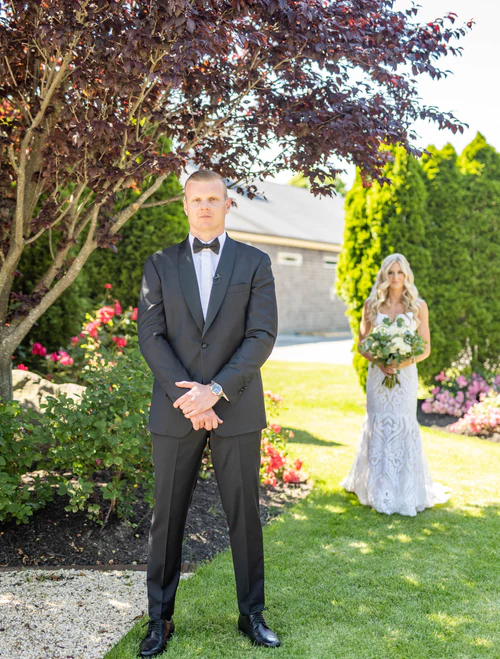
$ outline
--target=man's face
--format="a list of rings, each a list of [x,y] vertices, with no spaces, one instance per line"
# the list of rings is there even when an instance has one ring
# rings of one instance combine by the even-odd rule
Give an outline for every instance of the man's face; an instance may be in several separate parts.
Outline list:
[[[225,217],[231,206],[231,200],[224,197],[224,187],[222,182],[218,180],[208,181],[198,181],[189,181],[186,187],[184,202],[184,209],[189,221],[191,229],[196,233],[215,236],[223,233],[225,226]]]

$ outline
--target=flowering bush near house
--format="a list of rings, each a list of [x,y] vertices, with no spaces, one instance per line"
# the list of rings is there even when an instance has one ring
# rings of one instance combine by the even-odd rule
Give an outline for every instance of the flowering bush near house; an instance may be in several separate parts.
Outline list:
[[[426,399],[422,405],[423,412],[428,413],[447,414],[453,416],[460,417],[467,413],[472,407],[482,400],[488,393],[500,391],[500,375],[492,375],[488,377],[475,373],[468,377],[463,374],[452,376],[442,371],[435,377],[436,385],[432,390],[430,397]]]

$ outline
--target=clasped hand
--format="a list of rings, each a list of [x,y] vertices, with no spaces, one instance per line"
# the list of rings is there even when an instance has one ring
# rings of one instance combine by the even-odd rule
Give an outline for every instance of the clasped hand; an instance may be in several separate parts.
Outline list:
[[[203,428],[207,430],[215,429],[224,422],[217,415],[212,408],[219,399],[211,390],[209,385],[205,385],[195,382],[182,381],[174,383],[179,387],[189,389],[186,393],[175,401],[173,405],[175,409],[180,408],[186,418],[190,419],[195,430]]]
[[[386,375],[393,375],[397,373],[400,369],[409,366],[414,363],[411,359],[403,362],[399,364],[394,364],[386,365],[382,362],[377,364],[381,371]]]

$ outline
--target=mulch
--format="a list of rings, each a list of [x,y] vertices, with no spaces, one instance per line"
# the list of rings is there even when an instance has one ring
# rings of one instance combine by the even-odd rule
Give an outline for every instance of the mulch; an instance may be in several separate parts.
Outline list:
[[[134,514],[131,523],[116,519],[110,519],[104,528],[86,518],[85,513],[68,513],[64,509],[67,504],[66,498],[56,495],[54,500],[44,508],[36,512],[28,524],[18,525],[14,523],[3,524],[0,531],[0,570],[16,567],[44,567],[95,566],[101,568],[105,566],[144,565],[147,559],[148,535],[152,512],[148,504],[141,500],[134,505]],[[210,472],[209,478],[199,478],[187,520],[183,549],[183,572],[193,572],[199,564],[212,558],[218,553],[229,547],[228,529],[214,474]],[[276,517],[290,504],[306,496],[311,491],[311,484],[280,484],[275,488],[261,486],[261,519],[264,525]]]

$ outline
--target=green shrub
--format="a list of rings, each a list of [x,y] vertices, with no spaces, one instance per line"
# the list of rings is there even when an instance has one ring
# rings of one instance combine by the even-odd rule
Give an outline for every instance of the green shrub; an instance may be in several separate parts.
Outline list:
[[[54,470],[59,472],[59,494],[69,496],[68,512],[86,511],[89,517],[104,525],[113,511],[120,517],[131,517],[131,506],[138,498],[139,493],[151,504],[153,499],[153,475],[150,438],[147,428],[148,403],[150,399],[152,379],[139,351],[137,340],[133,337],[126,351],[118,355],[102,347],[87,368],[86,378],[89,384],[80,403],[63,396],[58,400],[50,398],[43,414],[40,427],[34,430],[42,437],[49,437],[53,448],[51,459]]]
[[[23,410],[16,401],[12,400],[6,403],[0,400],[0,521],[6,521],[15,520],[18,524],[27,522],[36,510],[43,507],[53,496],[53,492],[50,475],[41,470],[39,462],[43,460],[43,456],[33,438],[33,426],[22,421]],[[38,470],[36,474],[32,472]]]

